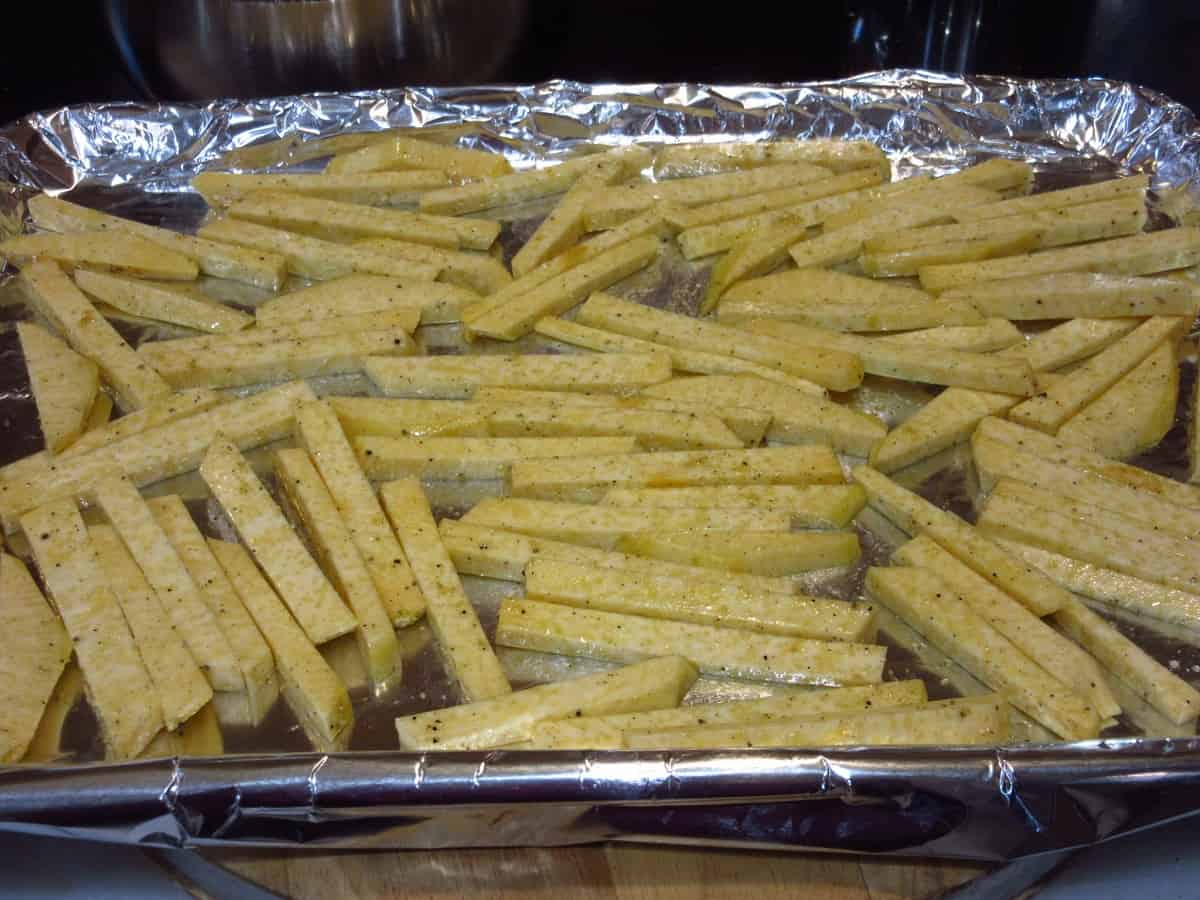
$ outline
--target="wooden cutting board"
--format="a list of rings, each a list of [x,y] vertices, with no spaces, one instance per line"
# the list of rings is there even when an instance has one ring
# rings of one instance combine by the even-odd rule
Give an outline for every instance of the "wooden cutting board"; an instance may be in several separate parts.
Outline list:
[[[928,900],[989,870],[982,864],[921,861],[861,859],[845,856],[754,852],[656,846],[612,845],[603,847],[418,851],[316,852],[260,850],[205,850],[203,856],[280,895],[298,900],[335,897],[345,900],[368,898],[507,900],[695,900],[725,900]]]

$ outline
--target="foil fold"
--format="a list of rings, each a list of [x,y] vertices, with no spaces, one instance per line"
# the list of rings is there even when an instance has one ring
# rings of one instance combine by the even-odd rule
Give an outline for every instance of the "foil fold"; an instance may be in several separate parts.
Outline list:
[[[245,845],[334,848],[562,845],[613,839],[1002,860],[1099,841],[1200,810],[1200,740],[1119,740],[1000,748],[858,748],[660,753],[503,752],[416,754],[398,752],[232,754],[222,758],[0,767],[0,829],[160,846]],[[462,143],[502,151],[518,169],[589,143],[755,140],[790,136],[863,138],[887,151],[896,174],[944,173],[994,155],[1029,160],[1044,185],[1143,171],[1158,191],[1200,195],[1200,130],[1191,111],[1145,88],[1098,79],[1028,81],[898,70],[817,84],[721,86],[695,84],[593,85],[559,81],[539,85],[401,89],[189,105],[117,103],[89,104],[35,114],[0,129],[0,205],[6,215],[33,191],[65,192],[92,206],[174,227],[193,227],[204,206],[186,194],[189,177],[204,168],[258,171],[314,166],[296,139],[399,127],[449,129]],[[26,434],[5,433],[6,448],[28,453]],[[5,350],[0,369],[19,365]]]

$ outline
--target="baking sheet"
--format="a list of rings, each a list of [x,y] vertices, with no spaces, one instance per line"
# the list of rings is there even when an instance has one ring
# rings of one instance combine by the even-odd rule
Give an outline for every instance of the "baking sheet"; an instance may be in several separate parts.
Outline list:
[[[571,753],[406,754],[395,752],[394,715],[453,703],[427,630],[407,634],[404,683],[375,698],[354,672],[353,644],[328,651],[352,686],[358,721],[348,755],[311,755],[283,703],[261,727],[225,726],[226,751],[259,756],[79,765],[100,755],[94,724],[82,703],[68,716],[65,747],[75,765],[0,769],[0,828],[52,831],[108,840],[152,842],[316,843],[322,846],[443,846],[565,843],[616,838],[674,840],[1000,858],[1086,842],[1200,808],[1200,742],[1117,740],[993,751],[845,749],[819,754],[769,751],[683,754]],[[0,169],[6,180],[1,229],[20,229],[19,200],[35,189],[51,190],[114,213],[186,230],[201,221],[206,206],[185,187],[201,168],[319,169],[302,138],[412,125],[436,137],[504,152],[518,168],[570,154],[584,144],[840,136],[870,139],[888,152],[896,175],[947,172],[998,154],[1033,162],[1043,188],[1133,172],[1150,172],[1164,210],[1179,210],[1200,187],[1200,139],[1192,113],[1147,90],[1101,81],[964,80],[918,72],[885,72],[840,82],[805,86],[587,85],[559,82],[529,87],[415,89],[188,106],[90,105],[31,116],[0,131]],[[0,463],[39,449],[36,421],[13,332],[0,332]],[[627,297],[681,311],[693,310],[707,273],[673,256],[616,288]],[[1188,636],[1123,621],[1120,626],[1186,678],[1200,673],[1200,654]],[[567,677],[596,667],[589,661],[503,651],[516,683]],[[891,652],[888,677],[922,674],[936,697],[963,690],[962,674],[930,666],[903,652]],[[152,493],[183,492],[195,516],[211,533],[229,535],[227,524],[193,477],[154,485]],[[439,513],[454,514],[496,485],[429,485]],[[468,577],[467,587],[489,629],[499,600],[517,586]],[[924,494],[961,511],[964,499],[961,472],[954,466],[924,485]],[[862,568],[811,576],[811,590],[851,598],[861,584]],[[1168,474],[1182,464],[1183,421],[1144,464]],[[705,680],[689,700],[758,695],[770,688]],[[511,253],[545,209],[514,209],[501,242]],[[461,352],[456,328],[432,328],[420,335],[429,352]],[[205,287],[249,308],[258,297],[225,282],[207,281]],[[0,286],[0,323],[24,314],[7,286]],[[134,321],[118,325],[139,341],[168,335]],[[318,382],[318,389],[343,394],[366,388],[357,380]],[[864,533],[864,563],[888,551]],[[552,352],[557,348],[533,337],[521,349]],[[889,415],[901,415],[903,403],[884,403]]]

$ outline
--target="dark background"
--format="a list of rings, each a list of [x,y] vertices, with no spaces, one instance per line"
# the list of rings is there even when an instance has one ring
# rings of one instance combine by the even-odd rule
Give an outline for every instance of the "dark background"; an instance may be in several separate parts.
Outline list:
[[[1196,109],[1200,102],[1200,2],[1165,0],[876,0],[793,0],[779,3],[743,2],[708,5],[699,2],[531,0],[513,50],[488,80],[527,82],[559,77],[590,81],[799,81],[836,77],[895,65],[1037,77],[1097,75],[1141,83],[1164,92]],[[144,98],[144,93],[126,73],[99,2],[23,4],[19,15],[6,3],[6,24],[0,35],[0,120],[6,121],[34,110],[89,100]],[[953,34],[945,38],[948,12],[960,13],[950,30],[961,27],[964,9],[981,20],[974,48],[964,55]],[[397,69],[362,87],[448,80]],[[160,28],[169,29],[173,0],[155,0]],[[163,99],[183,93],[159,79],[153,87]],[[297,90],[343,86],[318,83],[295,86]],[[456,7],[458,0],[430,0],[433,6]]]

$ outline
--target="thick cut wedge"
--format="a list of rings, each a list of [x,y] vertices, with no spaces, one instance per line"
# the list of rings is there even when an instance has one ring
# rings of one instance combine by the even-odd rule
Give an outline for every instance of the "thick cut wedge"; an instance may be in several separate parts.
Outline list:
[[[140,358],[53,261],[45,260],[31,263],[22,269],[21,278],[25,296],[33,308],[59,331],[76,351],[96,363],[104,380],[116,393],[122,409],[128,411],[143,407],[170,394],[171,386]]]
[[[762,409],[773,416],[766,436],[768,440],[782,443],[823,444],[841,452],[864,457],[886,436],[887,427],[877,418],[833,402],[750,376],[713,376],[676,379],[644,389],[643,395],[701,403],[708,402],[731,406]]]
[[[692,661],[701,672],[725,677],[799,684],[847,685],[880,683],[886,648],[876,645],[845,642],[830,642],[770,635],[756,635],[729,629],[576,608],[512,598],[502,603],[496,634],[497,645],[629,663],[664,654],[682,656]]]
[[[508,477],[512,464],[517,461],[568,457],[634,453],[640,450],[638,441],[631,437],[536,438],[407,437],[362,436],[352,440],[357,459],[368,478],[378,481],[407,477],[441,480],[503,479]]]
[[[1002,745],[1009,736],[1008,705],[995,694],[965,699],[941,701],[916,707],[830,715],[757,725],[733,726],[718,728],[705,727],[656,733],[627,733],[626,746],[633,749],[708,749],[731,748],[861,746],[906,745]]]
[[[860,547],[854,531],[789,533],[752,531],[730,534],[706,532],[673,532],[644,530],[625,535],[617,541],[616,548],[623,552],[684,564],[764,576],[787,576],[813,570],[853,564],[860,557]]]
[[[1018,423],[1053,433],[1067,420],[1110,388],[1146,358],[1159,344],[1176,342],[1192,320],[1179,317],[1156,317],[1145,322],[1132,332],[1056,382],[1039,395],[1016,406],[1010,412],[1011,418]]]
[[[161,707],[124,616],[98,564],[84,523],[73,501],[63,500],[42,506],[22,518],[21,523],[48,592],[72,642],[77,661],[84,676],[86,696],[97,719],[108,757],[128,760],[137,756],[163,727]]]
[[[124,475],[100,479],[92,488],[96,501],[142,572],[176,631],[216,690],[241,691],[245,685],[238,662],[228,641],[180,557],[135,486]]]
[[[801,527],[840,528],[847,526],[866,503],[866,493],[857,485],[720,485],[707,487],[651,488],[615,488],[607,492],[601,501],[605,505],[626,507],[755,508],[762,510],[786,512]]]
[[[469,398],[478,387],[502,386],[564,391],[589,391],[614,394],[667,380],[671,372],[670,359],[664,354],[599,354],[594,356],[572,355],[505,355],[424,357],[411,359],[375,358],[367,361],[366,370],[372,381],[385,395],[461,399]]]
[[[48,604],[22,562],[15,557],[0,552],[0,627],[5,635],[5,652],[0,657],[0,763],[20,762],[33,741],[43,714],[51,700],[56,686],[72,654],[71,640],[58,617]]]
[[[820,446],[793,447],[714,451],[679,451],[533,462],[514,462],[509,476],[513,496],[588,502],[598,500],[608,489],[616,487],[680,487],[728,484],[839,484],[845,481],[838,459],[829,447]]]
[[[1118,459],[1130,459],[1154,447],[1163,439],[1174,423],[1179,390],[1179,362],[1177,349],[1172,341],[1160,345],[1119,381],[1062,425],[1057,433],[1061,439],[1078,444],[1107,457]]]
[[[395,631],[369,571],[324,482],[304,449],[279,450],[275,456],[275,470],[277,481],[315,550],[325,572],[357,619],[356,638],[360,655],[372,682],[378,689],[399,679],[401,663]]]
[[[789,342],[765,335],[749,336],[736,329],[682,315],[654,309],[604,294],[595,294],[579,310],[578,321],[583,324],[681,348],[732,355],[814,381],[829,389],[848,390],[858,385],[862,378],[862,363],[854,354],[817,346],[799,350]]]
[[[480,299],[474,292],[460,286],[438,282],[411,282],[374,275],[349,275],[271,299],[256,308],[256,321],[260,327],[271,327],[330,318],[397,311],[412,308],[418,309],[420,323],[426,325],[460,321],[464,308]]]
[[[869,606],[830,599],[798,595],[754,594],[735,585],[718,585],[711,580],[686,579],[671,575],[648,575],[599,566],[587,566],[552,560],[532,559],[525,569],[525,592],[529,599],[583,608],[663,619],[741,629],[755,632],[832,640],[865,640],[873,637],[873,610]]]
[[[672,367],[677,371],[701,374],[738,374],[755,375],[762,379],[785,385],[799,391],[822,397],[826,396],[826,390],[813,382],[768,366],[731,356],[676,347],[602,329],[589,327],[570,320],[554,318],[544,318],[535,323],[534,330],[542,336],[568,344],[606,353],[660,353],[668,356]]]
[[[920,271],[921,284],[925,289],[938,292],[981,282],[1066,272],[1095,272],[1119,275],[1147,275],[1190,266],[1200,262],[1200,229],[1184,227],[1087,244],[1075,247],[1059,248],[1004,259],[926,267]]]
[[[212,552],[225,571],[270,647],[281,677],[284,697],[316,750],[323,751],[346,749],[354,722],[353,710],[344,684],[329,666],[278,596],[259,571],[249,553],[240,545],[213,539],[209,541]]]
[[[925,534],[972,569],[1002,590],[1012,595],[1036,615],[1043,616],[1061,608],[1072,596],[1029,565],[1005,551],[953,514],[939,509],[870,467],[860,466],[852,471],[852,478],[867,491],[868,503],[904,531],[913,536]]]
[[[893,561],[908,566],[916,566],[934,573],[972,609],[1033,662],[1049,668],[1048,681],[1060,680],[1081,697],[1087,700],[1102,720],[1117,715],[1121,712],[1119,704],[1112,695],[1095,660],[1075,644],[1065,638],[1011,597],[927,537],[922,536],[905,543],[892,557]]]
[[[202,273],[217,278],[234,280],[272,291],[278,290],[286,277],[286,263],[282,256],[272,253],[257,252],[110,215],[62,199],[40,194],[28,200],[28,210],[37,227],[62,232],[99,231],[133,235],[194,260]]]
[[[405,554],[380,505],[332,408],[326,402],[301,405],[297,413],[297,438],[308,451],[369,571],[386,609],[395,625],[409,625],[416,621],[425,609],[424,599]]]
[[[291,434],[296,406],[302,401],[315,397],[304,382],[291,383],[188,416],[180,421],[168,420],[85,453],[81,453],[19,477],[0,479],[0,521],[11,531],[20,515],[50,500],[85,494],[96,481],[117,469],[140,487],[196,468],[216,433],[222,433],[244,450]],[[193,405],[191,400],[177,394],[180,407]],[[167,400],[164,408],[173,409],[175,400]]]
[[[480,314],[469,313],[464,317],[470,333],[502,340],[514,340],[531,331],[536,323],[544,317],[560,315],[580,303],[593,292],[602,291],[647,266],[657,258],[662,248],[662,240],[649,234],[601,253],[505,303]]]
[[[440,536],[420,483],[414,479],[386,483],[381,492],[383,505],[407,555],[418,583],[426,599],[426,613],[439,645],[449,675],[458,686],[463,701],[469,703],[509,694],[511,687],[468,599]]]
[[[655,732],[663,733],[664,748],[668,747],[671,733],[680,730],[766,724],[773,722],[835,714],[918,706],[925,703],[927,698],[924,684],[917,679],[864,686],[811,690],[752,700],[697,704],[644,712],[568,718],[539,723],[532,731],[530,749],[624,749],[626,733],[638,733],[645,736]]]
[[[789,579],[751,575],[677,564],[541,538],[493,528],[473,525],[456,520],[444,519],[440,525],[440,533],[456,569],[461,573],[518,582],[524,581],[524,569],[533,559],[554,560],[574,564],[623,570],[640,575],[670,575],[674,577],[732,586],[757,594],[796,594],[797,586]]]
[[[180,497],[170,495],[149,500],[148,504],[156,520],[176,550],[211,611],[236,658],[244,681],[250,721],[256,724],[264,718],[278,697],[279,689],[273,658],[270,649],[225,573],[214,557],[208,544]]]
[[[131,234],[98,231],[96,232],[42,233],[16,236],[0,242],[0,255],[23,267],[34,259],[49,259],[69,268],[84,266],[140,277],[168,280],[194,281],[198,274],[197,264],[186,256]]]
[[[94,362],[70,349],[67,345],[36,324],[21,321],[16,327],[37,410],[46,450],[57,454],[80,437],[99,390],[99,370]]]
[[[914,627],[944,653],[1003,696],[1007,701],[1064,739],[1081,740],[1096,737],[1100,730],[1100,717],[1091,705],[1027,656],[975,611],[932,571],[918,568],[875,568],[867,570],[867,593]]]
[[[612,671],[556,683],[541,685],[495,698],[396,719],[400,745],[405,750],[471,750],[498,746],[527,739],[539,723],[580,716],[600,716],[621,713],[634,713],[677,706],[696,679],[698,673],[694,665],[679,656],[663,656]]]
[[[255,473],[235,445],[219,437],[213,443],[200,466],[200,473],[242,539],[312,643],[320,644],[353,630],[357,623],[295,533]]]
[[[108,524],[89,527],[89,538],[95,550],[97,561],[125,616],[143,664],[152,683],[161,708],[165,727],[170,731],[177,729],[213,698],[213,690],[161,602],[117,532]]]
[[[128,314],[179,325],[200,331],[219,333],[236,332],[255,322],[253,316],[211,300],[203,299],[176,289],[142,281],[84,269],[74,272],[74,280],[78,287],[97,300]]]
[[[489,497],[474,506],[460,521],[471,524],[514,531],[525,534],[610,549],[624,536],[644,531],[677,532],[699,531],[722,532],[752,531],[759,532],[788,532],[792,519],[788,513],[743,509],[622,508],[531,499]]]

